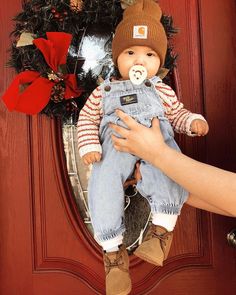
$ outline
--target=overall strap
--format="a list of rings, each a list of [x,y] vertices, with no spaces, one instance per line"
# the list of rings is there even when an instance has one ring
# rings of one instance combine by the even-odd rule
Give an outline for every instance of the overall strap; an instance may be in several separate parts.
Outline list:
[[[154,87],[157,83],[162,82],[162,79],[160,77],[156,76],[155,76],[151,78],[150,77],[150,81],[153,83]]]

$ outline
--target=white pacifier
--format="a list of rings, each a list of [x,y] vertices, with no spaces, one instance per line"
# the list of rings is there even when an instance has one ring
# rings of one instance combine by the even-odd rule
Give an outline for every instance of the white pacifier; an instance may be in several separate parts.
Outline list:
[[[129,77],[131,82],[136,85],[140,85],[147,77],[147,72],[146,68],[140,65],[135,65],[131,67],[129,71]]]

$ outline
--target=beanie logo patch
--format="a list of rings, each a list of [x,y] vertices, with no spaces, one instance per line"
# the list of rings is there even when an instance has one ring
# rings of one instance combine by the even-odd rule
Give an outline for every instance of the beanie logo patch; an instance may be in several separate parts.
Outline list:
[[[133,38],[136,39],[147,39],[148,27],[146,26],[141,25],[137,26],[134,26],[133,29]]]

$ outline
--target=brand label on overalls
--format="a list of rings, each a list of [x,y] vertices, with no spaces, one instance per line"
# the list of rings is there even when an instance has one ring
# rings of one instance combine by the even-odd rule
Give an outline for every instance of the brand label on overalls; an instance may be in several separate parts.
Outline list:
[[[129,95],[121,96],[120,99],[121,105],[125,105],[137,103],[138,102],[137,95],[138,94],[131,94]]]

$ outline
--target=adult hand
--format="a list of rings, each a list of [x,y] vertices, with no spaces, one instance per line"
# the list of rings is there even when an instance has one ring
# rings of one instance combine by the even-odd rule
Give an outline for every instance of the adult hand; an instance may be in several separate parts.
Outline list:
[[[236,216],[236,174],[231,172],[220,169],[194,160],[167,146],[164,141],[160,129],[158,119],[153,119],[151,129],[143,126],[121,111],[117,111],[117,114],[126,125],[128,129],[115,125],[110,125],[113,130],[123,137],[119,139],[113,135],[112,138],[116,149],[120,151],[132,153],[149,162],[160,169],[173,180],[190,192],[191,200],[191,205],[203,209],[222,214]]]
[[[119,134],[122,138],[118,138],[113,133],[112,138],[115,148],[119,151],[124,152],[128,152],[150,162],[158,159],[158,156],[162,156],[165,148],[167,147],[164,141],[160,130],[159,121],[156,117],[152,121],[152,127],[148,128],[138,123],[132,118],[123,112],[117,109],[116,113],[125,124],[129,128],[124,128],[114,124],[110,124],[110,126],[115,132]]]

